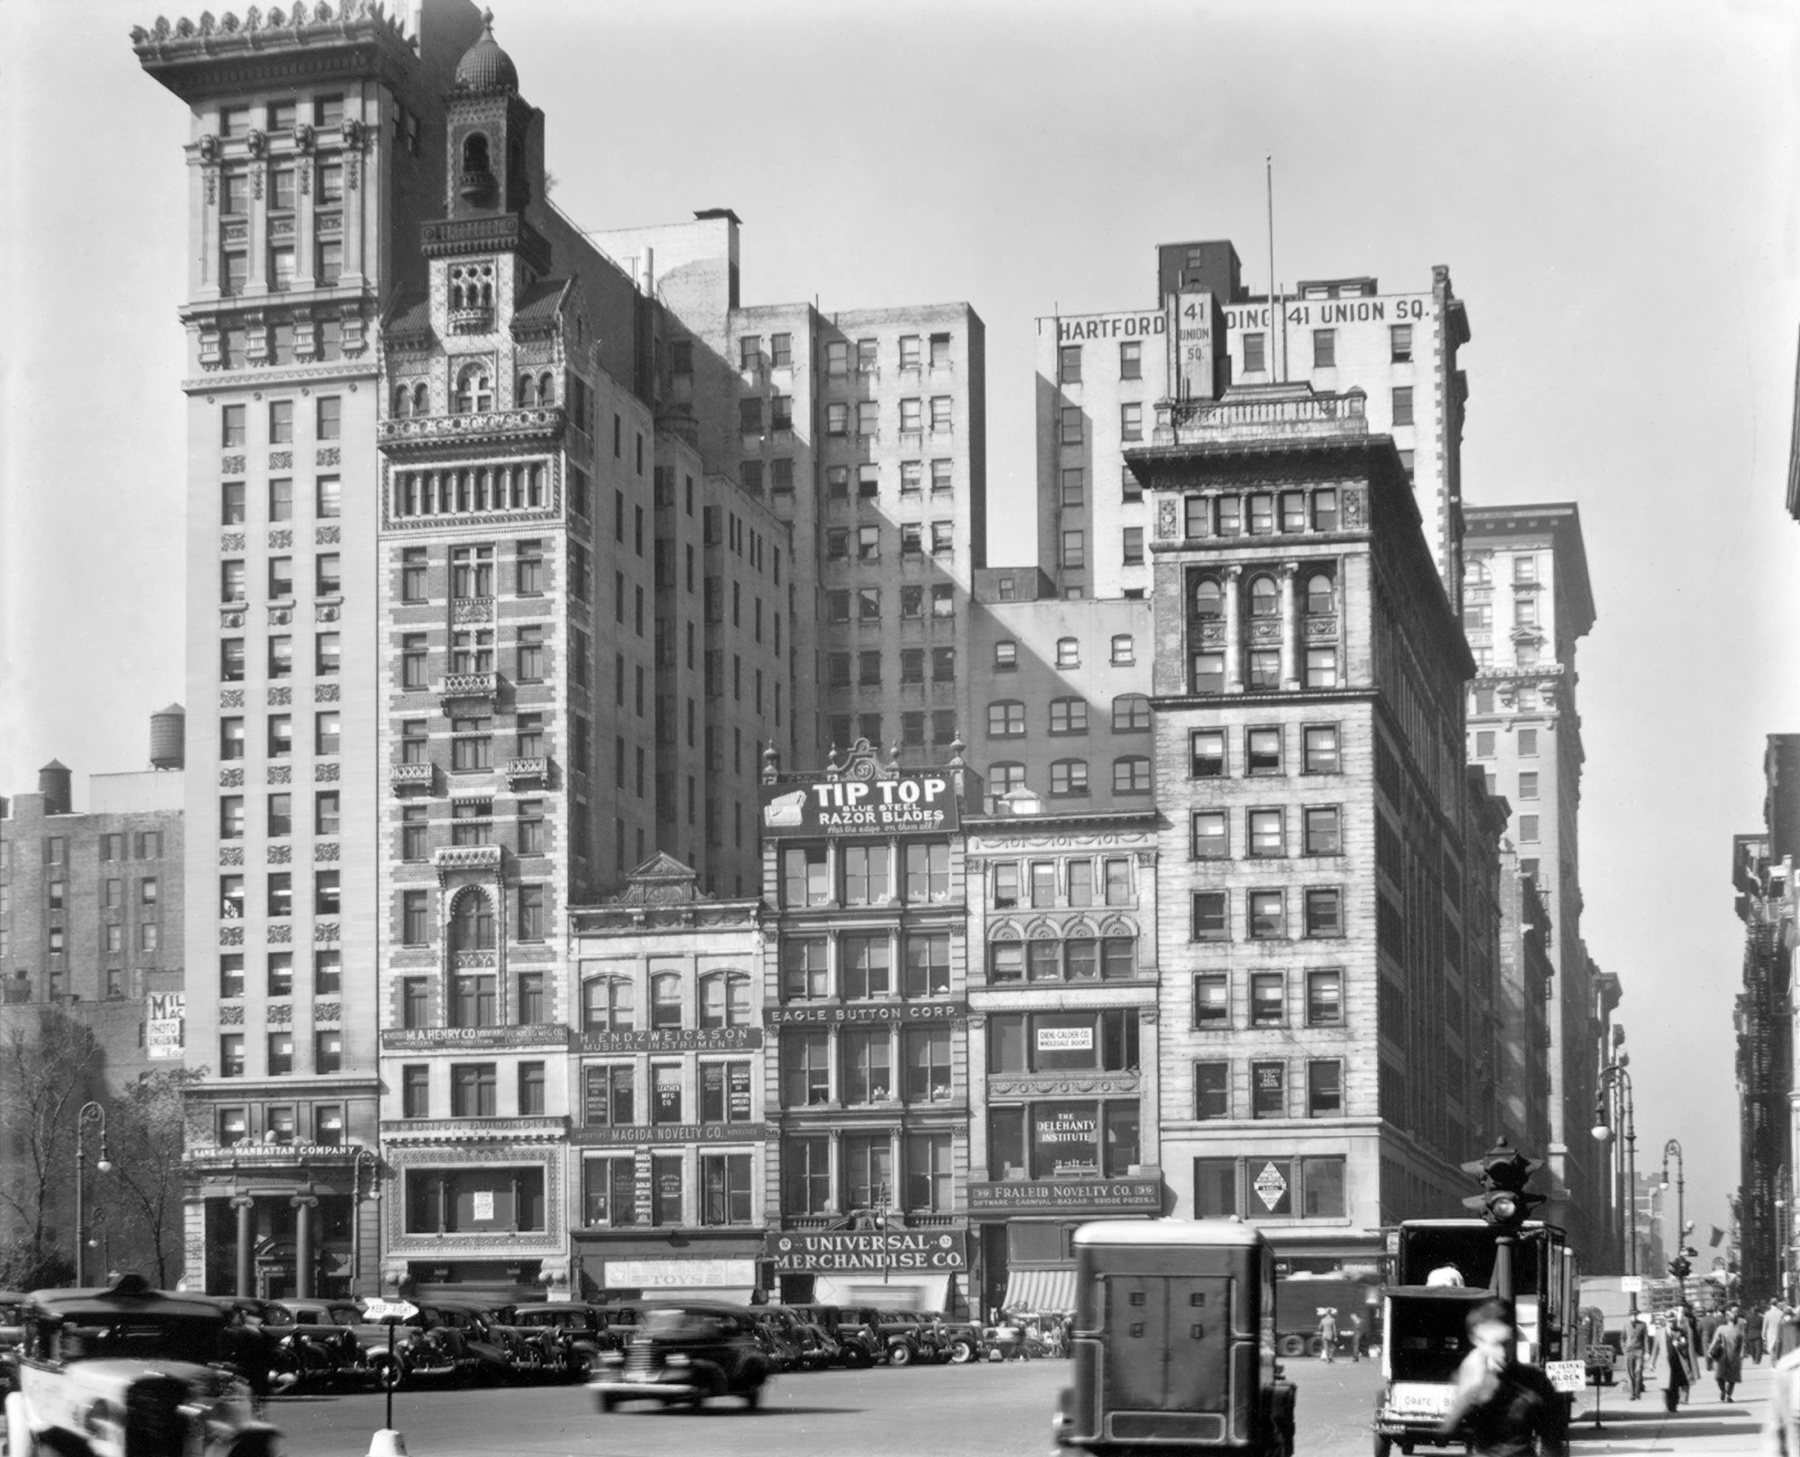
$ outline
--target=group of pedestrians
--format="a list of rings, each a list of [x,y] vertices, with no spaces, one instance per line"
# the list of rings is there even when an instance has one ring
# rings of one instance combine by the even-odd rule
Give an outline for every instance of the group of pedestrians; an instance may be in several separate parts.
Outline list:
[[[1360,1362],[1363,1354],[1366,1329],[1362,1316],[1354,1311],[1342,1323],[1337,1319],[1336,1307],[1321,1309],[1317,1329],[1321,1355],[1328,1364],[1333,1362],[1342,1342],[1347,1341],[1350,1358],[1353,1363]]]
[[[1703,1364],[1712,1374],[1722,1402],[1735,1402],[1734,1390],[1741,1383],[1744,1358],[1754,1348],[1751,1327],[1736,1304],[1697,1321],[1686,1303],[1653,1314],[1634,1310],[1626,1319],[1622,1345],[1630,1400],[1640,1400],[1647,1386],[1660,1392],[1667,1411],[1674,1412],[1689,1394]],[[1795,1323],[1795,1342],[1800,1346],[1800,1323]]]

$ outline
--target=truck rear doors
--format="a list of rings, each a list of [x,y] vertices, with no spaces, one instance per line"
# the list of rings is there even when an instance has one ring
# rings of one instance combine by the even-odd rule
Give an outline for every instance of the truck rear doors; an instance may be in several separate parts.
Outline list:
[[[1229,1394],[1232,1280],[1227,1276],[1105,1275],[1105,1403],[1110,1411],[1226,1412]]]

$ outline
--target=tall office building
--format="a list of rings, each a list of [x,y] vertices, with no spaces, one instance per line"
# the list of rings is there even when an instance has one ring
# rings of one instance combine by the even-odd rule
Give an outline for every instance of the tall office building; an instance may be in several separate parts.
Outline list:
[[[1463,755],[1463,687],[1473,665],[1445,596],[1397,441],[1374,427],[1360,392],[1322,393],[1303,383],[1235,387],[1216,400],[1174,398],[1158,404],[1154,437],[1125,458],[1152,498],[1154,748],[1165,825],[1159,841],[1160,1147],[1155,1153],[1181,1216],[1239,1216],[1258,1222],[1299,1269],[1379,1259],[1383,1227],[1402,1217],[1458,1212],[1473,1129],[1489,1122],[1470,1052],[1487,1044],[1490,995],[1472,996],[1469,940],[1491,935],[1492,915],[1471,916],[1471,877],[1491,873],[1492,849],[1465,845],[1465,835],[1493,835],[1498,817],[1470,813]]]
[[[381,412],[379,323],[404,290],[423,288],[427,268],[415,240],[442,193],[445,91],[481,25],[473,4],[433,0],[417,36],[365,0],[319,15],[309,5],[225,25],[208,15],[132,32],[142,68],[188,106],[189,276],[180,312],[187,342],[187,768],[185,937],[188,986],[187,1066],[199,1073],[193,1120],[213,1137],[188,1163],[187,1278],[192,1288],[274,1294],[302,1291],[333,1292],[373,1279],[376,1227],[368,1209],[353,1228],[357,1147],[376,1144],[380,805],[388,788],[377,757],[381,694],[377,423]]]
[[[1547,920],[1542,939],[1550,976],[1547,1018],[1549,1073],[1546,1159],[1550,1214],[1587,1248],[1600,1248],[1610,1226],[1597,1212],[1608,1208],[1607,1151],[1589,1137],[1609,1014],[1618,997],[1617,982],[1594,968],[1582,937],[1578,817],[1583,748],[1576,692],[1576,647],[1596,621],[1577,506],[1573,502],[1465,509],[1467,562],[1464,570],[1463,625],[1477,667],[1468,702],[1468,755],[1512,809],[1506,832]],[[1524,935],[1535,917],[1522,911],[1511,923]]]

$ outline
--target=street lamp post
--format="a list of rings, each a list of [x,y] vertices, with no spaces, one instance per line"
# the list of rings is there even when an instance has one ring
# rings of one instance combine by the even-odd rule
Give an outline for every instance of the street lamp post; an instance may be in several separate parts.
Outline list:
[[[1637,1259],[1635,1137],[1634,1104],[1627,1054],[1619,1053],[1618,1060],[1601,1070],[1592,1137],[1603,1145],[1611,1141],[1613,1134],[1608,1122],[1607,1094],[1609,1089],[1618,1107],[1618,1121],[1624,1142],[1625,1160],[1618,1172],[1623,1175],[1630,1192],[1629,1239],[1626,1243],[1627,1274],[1635,1276],[1639,1273]],[[1631,1311],[1635,1312],[1638,1306],[1636,1290],[1630,1296]],[[1619,1201],[1621,1217],[1625,1215],[1625,1200]],[[1623,1217],[1620,1230],[1624,1233]]]
[[[97,1125],[99,1133],[99,1156],[95,1167],[100,1174],[110,1172],[112,1165],[108,1155],[106,1137],[106,1110],[99,1102],[88,1101],[78,1111],[76,1134],[75,1229],[75,1284],[78,1289],[86,1286],[86,1253],[88,1241],[85,1176],[86,1164],[86,1137],[89,1124]]]
[[[1676,1164],[1677,1225],[1675,1254],[1669,1262],[1671,1274],[1684,1279],[1688,1269],[1686,1252],[1687,1227],[1685,1219],[1685,1170],[1683,1152],[1678,1139],[1670,1138],[1664,1145],[1661,1181],[1661,1187],[1666,1190],[1670,1184],[1668,1164],[1672,1156]]]
[[[375,1195],[379,1211],[380,1191],[380,1161],[374,1150],[360,1144],[353,1158],[352,1246],[352,1296],[356,1294],[362,1284],[362,1250],[360,1206],[363,1200],[362,1177],[365,1164],[369,1170],[371,1192]]]

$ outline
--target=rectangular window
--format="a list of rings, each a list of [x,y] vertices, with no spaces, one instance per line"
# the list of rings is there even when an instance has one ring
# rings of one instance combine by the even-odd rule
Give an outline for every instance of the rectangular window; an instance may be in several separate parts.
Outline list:
[[[1413,332],[1411,324],[1390,325],[1390,362],[1411,362],[1413,355]]]
[[[1306,807],[1303,812],[1303,854],[1316,856],[1341,854],[1342,849],[1340,813],[1338,807]]]
[[[1334,888],[1320,889],[1310,889],[1305,893],[1306,935],[1314,938],[1342,936],[1341,892]]]
[[[1521,843],[1532,844],[1539,843],[1540,831],[1540,818],[1537,814],[1518,816],[1519,836]]]
[[[1083,504],[1085,493],[1085,470],[1080,467],[1066,467],[1061,472],[1061,504],[1066,507],[1078,507]]]
[[[701,1195],[700,1224],[707,1226],[730,1226],[749,1225],[752,1220],[752,1155],[745,1154],[707,1154],[700,1157]]]
[[[783,1138],[781,1145],[781,1192],[783,1212],[810,1215],[824,1214],[829,1207],[831,1188],[829,1165],[830,1140],[825,1134]]]
[[[267,895],[268,915],[272,918],[283,918],[292,916],[292,872],[273,872],[267,876]]]
[[[241,998],[245,993],[245,974],[244,957],[242,953],[225,953],[220,956],[220,997],[226,999]]]
[[[829,1064],[829,1035],[822,1031],[783,1032],[781,1041],[780,1060],[783,1103],[785,1107],[804,1107],[828,1103],[832,1097]]]
[[[429,943],[428,892],[421,890],[402,891],[401,917],[402,927],[402,944],[409,946],[420,946]]]
[[[1230,1027],[1229,978],[1225,973],[1204,973],[1194,976],[1193,1025],[1198,1030],[1221,1031]]]
[[[888,1100],[893,1096],[890,1060],[890,1033],[883,1028],[876,1030],[848,1030],[841,1034],[843,1062],[843,1095],[845,1103],[860,1104]]]
[[[336,1030],[323,1030],[315,1032],[314,1047],[314,1072],[318,1074],[334,1074],[341,1071],[342,1057],[342,1033]]]
[[[284,838],[292,834],[292,796],[285,791],[267,795],[267,834],[273,838]]]
[[[1140,441],[1143,437],[1143,407],[1141,403],[1129,402],[1121,405],[1121,439],[1127,442]]]
[[[245,1056],[244,1045],[245,1039],[243,1034],[224,1034],[219,1038],[220,1052],[220,1077],[245,1077]]]
[[[1061,564],[1065,569],[1076,570],[1085,568],[1085,532],[1078,530],[1065,530],[1061,537]]]
[[[1538,731],[1534,729],[1520,729],[1517,734],[1517,751],[1519,756],[1523,758],[1533,758],[1538,756]]]
[[[1059,383],[1067,384],[1081,382],[1081,345],[1060,345],[1059,352]]]
[[[1286,1025],[1285,988],[1285,974],[1281,972],[1258,972],[1252,974],[1250,981],[1250,1025],[1255,1028],[1280,1027]]]
[[[1201,1121],[1230,1118],[1229,1062],[1199,1062],[1194,1065],[1195,1087],[1195,1119]]]
[[[1245,333],[1242,340],[1244,369],[1246,373],[1261,372],[1267,369],[1265,354],[1266,335],[1260,333]]]
[[[1313,367],[1317,369],[1336,368],[1336,331],[1332,329],[1315,329],[1312,334],[1313,342]]]
[[[862,999],[886,997],[892,994],[889,936],[883,933],[874,935],[848,935],[841,937],[839,942],[842,981],[841,994],[847,999]]]
[[[1222,892],[1195,892],[1192,901],[1192,939],[1196,941],[1225,940],[1229,935],[1226,894]]]
[[[1337,725],[1308,725],[1303,727],[1303,772],[1310,774],[1340,773],[1339,740]]]
[[[942,843],[929,844],[911,843],[905,846],[905,898],[908,904],[921,904],[947,901],[949,897],[950,867],[950,845]]]
[[[1141,565],[1144,561],[1144,529],[1140,527],[1128,527],[1123,530],[1123,565]]]
[[[1223,730],[1197,730],[1190,733],[1190,761],[1192,777],[1199,778],[1223,777],[1226,772],[1226,736]]]
[[[1414,425],[1413,387],[1409,386],[1397,386],[1392,389],[1392,424],[1397,427]]]
[[[529,1061],[518,1064],[517,1111],[521,1116],[542,1115],[545,1110],[546,1084],[546,1065],[540,1061]]]
[[[1282,774],[1282,755],[1281,732],[1280,728],[1254,728],[1247,731],[1246,739],[1246,771],[1250,776]]]
[[[635,1123],[635,1090],[634,1069],[629,1065],[588,1066],[584,1072],[584,1120],[587,1125],[601,1127],[627,1127]]]
[[[1250,891],[1248,898],[1249,920],[1249,933],[1252,939],[1280,939],[1286,936],[1284,893],[1278,890]]]
[[[451,1116],[456,1117],[493,1117],[497,1110],[497,1071],[495,1063],[453,1064],[451,1068]]]
[[[1260,858],[1281,857],[1285,855],[1284,812],[1278,809],[1266,810],[1252,810],[1248,812],[1249,855]]]
[[[429,1066],[420,1064],[402,1066],[402,1114],[406,1119],[429,1117]]]
[[[1120,379],[1125,380],[1142,379],[1142,346],[1140,341],[1127,341],[1120,344]]]
[[[269,1076],[284,1076],[293,1073],[293,1037],[291,1033],[274,1033],[267,1036],[267,1072]]]
[[[1306,1022],[1308,1026],[1343,1026],[1342,973],[1336,970],[1309,971],[1306,983]]]
[[[1342,1087],[1342,1064],[1335,1060],[1314,1060],[1307,1063],[1307,1117],[1339,1117],[1343,1110]]]
[[[907,935],[904,942],[903,994],[908,997],[944,994],[950,991],[950,938],[948,933]]]

